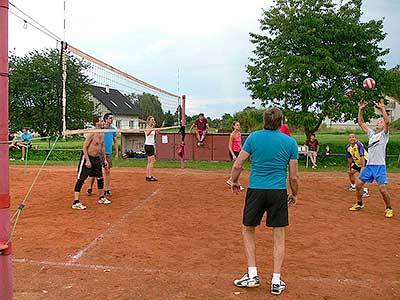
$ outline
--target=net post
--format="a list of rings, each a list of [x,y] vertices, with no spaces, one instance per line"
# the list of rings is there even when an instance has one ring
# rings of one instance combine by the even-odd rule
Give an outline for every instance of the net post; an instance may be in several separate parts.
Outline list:
[[[185,157],[184,153],[185,143],[184,139],[185,137],[186,117],[186,112],[185,114],[186,106],[186,95],[183,95],[182,98],[182,106],[181,119],[182,117],[181,125],[181,129],[182,139],[180,147],[180,150],[182,154],[180,155],[181,161],[181,169],[184,169],[185,167]]]
[[[67,70],[67,58],[66,53],[67,49],[67,45],[65,41],[62,41],[61,44],[62,44],[61,48],[62,62],[62,132],[66,132],[66,103],[67,99],[66,90]]]
[[[8,68],[8,18],[9,0],[0,0],[0,140],[4,141],[8,140]],[[10,219],[10,204],[9,181],[9,151],[8,144],[0,144],[0,167],[1,171],[0,182],[0,244],[4,244],[9,239],[11,230]],[[12,262],[10,253],[6,253],[3,250],[3,254],[0,257],[0,299],[5,300],[13,300],[12,272]]]

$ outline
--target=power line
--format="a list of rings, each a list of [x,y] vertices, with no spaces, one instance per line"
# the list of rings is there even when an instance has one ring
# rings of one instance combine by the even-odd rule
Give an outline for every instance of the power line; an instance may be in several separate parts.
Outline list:
[[[47,28],[46,27],[42,25],[32,17],[17,7],[12,3],[10,2],[9,4],[17,10],[17,11],[21,13],[26,17],[32,21],[30,22],[22,17],[11,11],[9,12],[11,13],[17,17],[21,19],[26,23],[50,37],[60,42],[61,40],[61,38],[59,37]]]

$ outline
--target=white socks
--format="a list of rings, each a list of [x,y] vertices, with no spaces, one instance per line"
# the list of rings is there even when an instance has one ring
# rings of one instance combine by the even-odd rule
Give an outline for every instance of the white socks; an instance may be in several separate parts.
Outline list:
[[[248,267],[248,270],[249,278],[255,278],[253,277],[258,276],[257,271],[257,267]]]
[[[273,273],[272,284],[280,284],[280,273]]]

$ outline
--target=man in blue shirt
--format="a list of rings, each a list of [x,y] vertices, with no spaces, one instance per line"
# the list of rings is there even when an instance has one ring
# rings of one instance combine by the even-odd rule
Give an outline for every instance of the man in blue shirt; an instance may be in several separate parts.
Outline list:
[[[25,146],[26,147],[22,147],[22,156],[21,160],[25,160],[26,158],[26,148],[31,148],[32,146],[32,139],[33,137],[31,133],[29,133],[27,128],[23,128],[22,132],[23,132],[20,137],[21,137],[22,141]]]
[[[241,278],[234,281],[235,285],[239,287],[256,287],[260,285],[256,264],[255,226],[260,225],[263,215],[267,213],[267,226],[273,228],[274,253],[274,268],[271,286],[271,294],[280,294],[287,286],[280,278],[280,274],[285,252],[285,228],[288,224],[288,204],[292,206],[296,204],[298,191],[298,148],[295,140],[278,131],[282,124],[282,112],[275,107],[264,111],[264,129],[252,133],[246,140],[242,150],[235,162],[232,171],[232,189],[236,194],[241,190],[238,180],[245,161],[251,156],[251,167],[250,176],[243,215],[243,235],[248,267],[248,272]],[[286,177],[289,166],[289,182],[291,194],[287,195]]]
[[[104,196],[108,197],[112,196],[110,189],[110,170],[112,167],[112,148],[114,143],[116,153],[115,157],[118,161],[118,142],[117,138],[118,134],[117,132],[105,132],[104,135],[104,144],[107,162],[108,162],[108,166],[104,168]],[[103,118],[104,122],[104,129],[117,129],[112,125],[113,121],[113,115],[110,113],[106,113]],[[91,195],[93,191],[92,186],[93,188],[94,178],[91,178],[90,185],[87,191],[87,195]]]

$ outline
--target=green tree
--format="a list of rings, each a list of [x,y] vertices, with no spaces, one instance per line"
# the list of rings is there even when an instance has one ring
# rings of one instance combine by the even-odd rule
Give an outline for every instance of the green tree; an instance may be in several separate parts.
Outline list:
[[[384,94],[390,96],[395,97],[400,100],[400,65],[388,70],[385,72],[383,90]]]
[[[157,96],[153,95],[149,93],[144,93],[140,94],[135,94],[127,95],[127,97],[133,101],[134,105],[138,106],[141,113],[140,117],[146,121],[149,116],[153,116],[156,120],[157,126],[161,126],[161,125],[164,120],[164,115],[161,104]]]
[[[47,49],[42,51],[33,51],[21,57],[13,55],[9,58],[10,79],[9,80],[9,111],[10,127],[14,130],[19,130],[23,127],[28,127],[37,132],[42,136],[50,135],[60,132],[62,115],[60,67],[60,51],[56,49]],[[72,56],[68,56],[67,63],[68,76],[67,77],[67,129],[74,129],[83,128],[84,124],[92,120],[93,112],[93,105],[88,99],[90,79],[83,72],[87,66],[81,61]]]
[[[257,109],[253,107],[246,107],[245,109],[241,111],[234,114],[233,119],[235,121],[239,121],[241,125],[241,131],[244,132],[250,132],[264,128],[263,127],[263,117],[264,109]],[[230,124],[230,128],[228,132],[232,131],[232,124]]]
[[[255,45],[254,56],[247,67],[248,80],[245,84],[253,99],[258,100],[266,106],[273,105],[282,108],[289,123],[297,127],[303,128],[307,137],[312,132],[316,132],[326,116],[334,121],[356,119],[359,99],[373,99],[377,101],[383,87],[381,82],[384,77],[383,62],[380,58],[390,51],[379,48],[379,44],[385,37],[382,21],[360,22],[362,0],[351,0],[337,4],[332,0],[275,0],[275,4],[272,8],[263,11],[261,22],[261,34],[251,33],[251,42]],[[362,89],[362,82],[367,75],[373,77],[378,84],[376,90],[367,92]],[[375,115],[371,104],[366,111],[366,120]],[[344,95],[347,88],[355,89],[355,94],[349,98]]]

